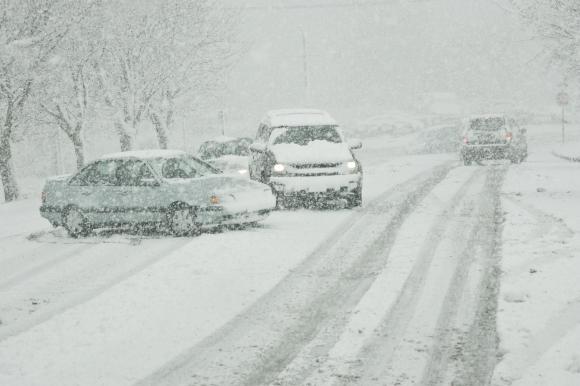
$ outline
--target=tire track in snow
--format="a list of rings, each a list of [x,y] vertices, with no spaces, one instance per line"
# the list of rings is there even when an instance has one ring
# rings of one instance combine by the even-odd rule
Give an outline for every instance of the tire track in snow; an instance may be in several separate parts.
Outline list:
[[[474,205],[478,197],[485,198],[488,193],[493,193],[491,203],[499,202],[499,188],[493,184],[497,181],[495,167],[479,170],[488,170],[485,186],[480,193],[455,198],[461,204],[459,213],[444,212],[440,222],[447,225],[435,225],[405,283],[397,301],[374,336],[361,351],[360,357],[352,363],[350,370],[336,375],[333,384],[383,385],[388,384],[404,385],[409,384],[452,384],[443,380],[448,372],[447,365],[456,353],[455,348],[448,342],[457,338],[458,331],[472,330],[478,332],[483,331],[471,326],[475,313],[484,314],[470,306],[471,298],[463,295],[467,285],[473,287],[470,292],[475,294],[482,290],[480,281],[473,281],[479,276],[477,267],[469,265],[471,247],[488,242],[487,237],[480,240],[478,228],[490,226],[494,227],[495,217],[487,215],[489,207],[488,200],[481,206]],[[472,190],[484,184],[467,186]],[[495,328],[488,330],[495,339]],[[471,384],[471,379],[458,385]],[[498,173],[501,177],[505,172],[501,169]],[[473,223],[474,214],[479,220]],[[439,295],[441,288],[445,291],[443,295]],[[470,237],[463,239],[466,232]],[[490,254],[483,254],[488,260]]]
[[[442,201],[439,197],[442,182],[429,194],[430,200],[422,204],[406,221],[405,227],[411,227],[419,234],[425,234],[427,241],[422,245],[417,243],[416,239],[408,240],[395,240],[398,246],[404,244],[409,253],[401,256],[393,262],[389,255],[397,252],[392,245],[379,253],[384,254],[385,264],[372,287],[366,292],[351,315],[347,325],[337,323],[329,329],[340,338],[338,342],[334,340],[326,344],[329,348],[323,353],[319,348],[322,342],[312,341],[309,353],[301,353],[296,359],[292,369],[287,369],[274,384],[326,384],[355,382],[359,376],[354,369],[360,361],[358,354],[368,340],[374,338],[375,330],[381,323],[384,317],[397,301],[397,295],[405,283],[409,283],[408,277],[412,275],[411,282],[420,281],[419,276],[423,267],[428,267],[436,248],[447,227],[447,220],[455,211],[465,193],[481,175],[481,170],[458,169],[465,175],[455,175],[446,179],[445,188],[451,184],[455,192],[452,197]],[[421,225],[411,223],[417,212],[421,212]],[[420,257],[416,262],[412,254],[415,249]],[[438,209],[441,203],[447,203],[442,209]],[[408,271],[408,276],[403,273]],[[329,337],[321,337],[322,340]]]
[[[0,293],[10,287],[19,284],[24,281],[32,280],[35,275],[39,275],[46,271],[55,269],[57,264],[62,263],[83,253],[95,247],[96,245],[84,246],[77,246],[65,251],[57,250],[57,254],[51,254],[49,258],[41,260],[42,262],[26,269],[20,271],[9,276],[4,280],[0,281]],[[39,250],[47,254],[46,249],[40,248]]]
[[[187,384],[203,385],[222,384],[264,384],[274,381],[276,377],[322,329],[326,321],[339,315],[344,315],[355,306],[375,279],[377,273],[385,264],[386,255],[376,251],[383,251],[394,242],[397,231],[405,219],[415,207],[448,173],[458,163],[452,162],[434,168],[390,190],[358,212],[270,292],[211,336],[182,354],[141,382],[140,385]]]
[[[155,245],[145,250],[139,255],[135,255],[135,247],[128,244],[91,244],[75,257],[84,263],[68,272],[59,272],[59,266],[48,266],[36,273],[30,280],[10,282],[9,290],[3,289],[0,293],[0,303],[4,309],[9,306],[19,311],[12,321],[4,320],[0,327],[0,342],[10,337],[24,332],[66,310],[91,299],[106,291],[110,287],[145,269],[191,241],[189,238],[170,241],[159,246]],[[20,302],[27,299],[18,298],[24,290],[29,293],[33,289],[40,299],[48,294],[54,297],[44,302],[39,302],[38,306],[32,310]],[[130,251],[134,256],[128,261],[122,258]],[[70,289],[66,290],[57,286],[55,292],[54,283],[65,286],[69,285]],[[53,277],[47,274],[50,269],[57,270],[57,275]],[[47,282],[46,287],[53,288],[50,292],[42,286],[42,281]],[[86,288],[78,290],[80,282]],[[67,261],[60,259],[61,266]],[[44,272],[45,278],[38,275]]]
[[[496,319],[499,284],[503,213],[501,208],[500,189],[508,168],[492,166],[489,170],[483,191],[479,196],[480,205],[477,214],[478,220],[471,231],[466,247],[461,255],[438,320],[437,330],[430,356],[430,361],[423,376],[422,385],[489,385],[497,359],[497,349],[498,343]],[[457,344],[450,346],[449,341]],[[450,363],[454,364],[449,368]]]
[[[383,315],[383,319],[375,328],[373,333],[359,350],[359,355],[346,370],[333,374],[333,380],[326,384],[385,384],[385,378],[392,377],[397,368],[390,368],[397,357],[403,352],[424,352],[423,343],[413,337],[403,343],[409,328],[413,327],[412,322],[419,320],[414,326],[428,327],[429,323],[421,321],[420,309],[433,307],[437,305],[438,298],[430,299],[431,294],[439,292],[441,288],[433,288],[433,282],[442,281],[441,286],[445,285],[446,276],[448,271],[447,262],[435,262],[441,244],[450,233],[460,235],[471,215],[472,208],[465,201],[468,191],[479,188],[482,183],[484,169],[477,168],[475,173],[457,189],[446,205],[429,223],[433,224],[425,233],[418,236],[424,241],[420,247],[413,256],[400,255],[390,263],[397,267],[402,265],[397,260],[406,259],[410,261],[399,274],[398,285],[385,294],[385,298],[393,297]],[[462,220],[454,228],[449,227],[455,217]],[[405,383],[406,377],[404,373],[402,378],[390,381]],[[397,253],[401,254],[401,248],[406,249],[405,244],[399,244]],[[394,274],[391,281],[395,282],[397,278]],[[320,379],[315,379],[318,384]]]

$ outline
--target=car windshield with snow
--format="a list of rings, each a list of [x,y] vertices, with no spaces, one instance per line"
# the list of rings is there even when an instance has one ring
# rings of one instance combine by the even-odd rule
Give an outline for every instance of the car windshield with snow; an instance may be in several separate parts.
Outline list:
[[[226,176],[211,166],[181,151],[161,151],[139,151],[111,154],[89,164],[75,175],[52,178],[47,181],[42,194],[41,214],[54,225],[63,225],[73,237],[87,234],[93,228],[124,224],[132,225],[146,223],[163,224],[175,235],[193,235],[202,228],[222,225],[257,222],[265,218],[276,203],[268,185]]]
[[[361,147],[360,141],[346,142],[336,122],[328,113],[318,110],[275,110],[266,114],[259,127],[255,142],[250,147],[250,178],[270,184],[276,194],[278,206],[325,204],[329,202],[340,201],[350,208],[362,205],[362,167],[352,150]]]

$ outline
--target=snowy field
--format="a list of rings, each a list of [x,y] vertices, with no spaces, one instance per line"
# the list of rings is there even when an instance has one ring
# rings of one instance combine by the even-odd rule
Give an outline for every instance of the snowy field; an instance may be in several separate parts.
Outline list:
[[[365,168],[364,208],[353,210],[291,210],[275,212],[259,226],[204,234],[194,238],[176,238],[156,233],[144,235],[122,230],[102,230],[84,239],[70,239],[62,229],[53,229],[39,216],[36,198],[0,205],[0,385],[52,385],[306,384],[412,385],[417,384],[580,385],[580,296],[578,251],[580,247],[580,180],[576,178],[580,165],[554,156],[556,127],[529,127],[530,153],[529,161],[517,166],[502,161],[469,167],[459,165],[457,154],[409,155],[387,137],[376,138],[359,153]]]

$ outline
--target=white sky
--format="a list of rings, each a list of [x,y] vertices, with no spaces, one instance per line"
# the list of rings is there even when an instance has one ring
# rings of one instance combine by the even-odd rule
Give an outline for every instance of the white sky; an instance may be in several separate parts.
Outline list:
[[[249,7],[242,13],[243,21],[240,26],[240,38],[249,45],[227,78],[228,92],[221,102],[228,115],[228,124],[253,134],[257,121],[266,110],[282,107],[310,106],[327,109],[341,121],[355,122],[368,116],[396,109],[411,110],[420,94],[426,92],[453,92],[468,103],[480,103],[495,100],[508,101],[517,105],[534,106],[552,103],[555,81],[549,79],[544,63],[534,59],[541,50],[539,43],[532,40],[516,17],[506,13],[491,0],[264,0],[221,0],[232,7]],[[303,31],[307,40],[309,90],[305,91],[302,39]]]

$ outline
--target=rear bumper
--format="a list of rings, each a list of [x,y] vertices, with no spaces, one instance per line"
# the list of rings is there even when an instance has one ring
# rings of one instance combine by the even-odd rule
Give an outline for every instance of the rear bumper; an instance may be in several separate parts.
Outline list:
[[[512,153],[512,149],[510,145],[502,144],[496,144],[492,145],[473,145],[463,146],[461,150],[461,155],[463,159],[505,159],[510,158]]]
[[[311,176],[271,177],[270,184],[276,194],[287,196],[303,196],[307,195],[314,196],[332,195],[341,196],[345,196],[351,194],[359,188],[362,183],[362,173],[355,173],[357,174],[321,176]]]

